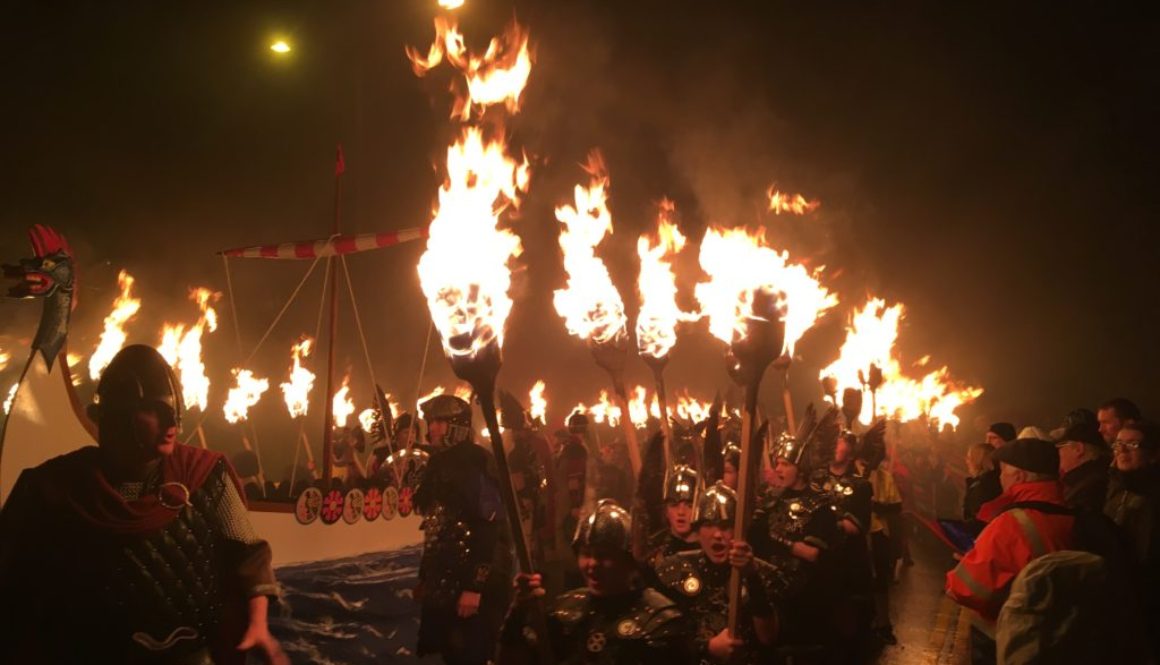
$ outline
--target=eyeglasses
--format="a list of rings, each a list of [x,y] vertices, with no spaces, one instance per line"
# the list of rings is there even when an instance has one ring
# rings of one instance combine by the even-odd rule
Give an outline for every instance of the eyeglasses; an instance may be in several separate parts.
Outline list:
[[[1131,450],[1136,450],[1140,448],[1141,442],[1139,441],[1120,440],[1116,439],[1112,444],[1113,448],[1117,448]]]

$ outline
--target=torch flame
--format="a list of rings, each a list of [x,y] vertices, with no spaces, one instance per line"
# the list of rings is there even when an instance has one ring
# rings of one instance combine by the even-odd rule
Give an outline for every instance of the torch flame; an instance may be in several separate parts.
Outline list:
[[[766,246],[761,235],[752,235],[743,229],[722,230],[711,228],[706,231],[700,250],[700,265],[711,280],[696,284],[695,294],[702,307],[702,314],[708,316],[710,333],[727,343],[732,343],[735,336],[743,339],[747,335],[748,319],[752,314],[755,294],[761,291],[776,294],[780,320],[785,323],[785,338],[782,352],[792,357],[797,340],[829,309],[838,303],[837,297],[819,283],[820,268],[812,273],[800,264],[790,263],[788,253],[776,251]]]
[[[781,192],[771,186],[767,193],[769,200],[769,210],[777,214],[788,213],[802,215],[811,212],[821,206],[818,200],[809,201],[801,193],[792,195]]]
[[[527,188],[527,162],[519,165],[507,156],[500,142],[485,143],[480,129],[468,128],[458,143],[449,148],[447,159],[447,180],[439,192],[439,205],[429,229],[427,248],[418,265],[421,286],[427,298],[433,321],[440,332],[445,353],[450,357],[473,356],[494,341],[502,346],[505,322],[513,306],[508,294],[511,278],[508,263],[521,252],[519,239],[509,231],[498,229],[499,215],[506,206],[517,202],[518,193]],[[467,337],[469,344],[460,343]]]
[[[202,336],[207,332],[213,333],[217,328],[217,315],[212,306],[213,302],[220,298],[221,294],[204,288],[191,289],[189,296],[198,306],[201,311],[201,317],[187,330],[183,324],[165,324],[163,328],[162,341],[158,350],[165,359],[179,374],[183,392],[184,403],[191,408],[195,406],[204,411],[208,404],[208,393],[210,385],[202,358]]]
[[[432,391],[420,397],[417,401],[416,405],[417,411],[421,413],[422,404],[428,400],[438,395],[444,394],[447,391],[441,386],[436,386]]]
[[[475,108],[477,117],[488,107],[502,104],[512,114],[518,112],[520,98],[530,76],[532,61],[527,31],[515,21],[510,22],[501,35],[492,39],[484,55],[478,55],[468,52],[463,35],[454,21],[445,16],[435,18],[435,37],[425,56],[412,47],[406,47],[406,53],[417,76],[423,76],[445,59],[464,76],[466,91],[458,95],[450,117],[468,122]]]
[[[104,318],[104,328],[97,347],[89,361],[89,375],[92,380],[97,380],[114,356],[125,344],[127,337],[123,326],[136,316],[141,307],[141,300],[132,297],[132,287],[135,279],[122,269],[117,276],[120,292],[113,302],[113,310]]]
[[[695,423],[701,422],[708,418],[712,411],[712,404],[691,397],[686,390],[681,394],[677,395],[677,405],[676,410],[677,416],[687,421]]]
[[[11,355],[7,352],[0,348],[0,372],[7,368],[7,366],[11,359]]]
[[[454,396],[460,399],[470,403],[473,397],[474,391],[470,385],[461,383],[454,388],[453,393]]]
[[[606,266],[595,254],[595,249],[607,233],[612,233],[612,219],[606,202],[606,191],[609,180],[599,151],[592,151],[585,169],[590,176],[590,185],[586,188],[578,184],[574,191],[574,206],[564,205],[556,208],[556,218],[565,225],[558,240],[563,250],[564,267],[568,275],[567,288],[554,291],[554,304],[557,311],[564,319],[570,334],[597,344],[607,343],[627,335],[627,320],[622,299],[612,282]]]
[[[437,4],[441,7],[445,9],[450,10],[456,9],[464,5],[465,0],[437,0]]]
[[[261,397],[269,388],[269,381],[264,378],[256,378],[251,370],[234,368],[232,372],[236,380],[236,385],[228,391],[227,399],[224,405],[224,416],[228,423],[235,424],[248,418],[248,410],[259,402]]]
[[[859,420],[868,425],[874,417],[869,387],[862,384],[861,379],[867,376],[870,366],[875,365],[882,370],[883,380],[876,397],[880,413],[904,422],[916,420],[924,416],[942,425],[958,426],[959,419],[955,412],[960,406],[972,402],[983,392],[981,388],[962,385],[952,380],[945,366],[930,372],[917,379],[904,375],[896,346],[900,323],[904,316],[904,307],[900,303],[888,307],[883,299],[871,298],[865,307],[853,313],[838,359],[821,371],[820,378],[833,377],[838,381],[838,393],[850,388],[866,392]],[[913,365],[922,368],[929,363],[929,356],[925,356]]]
[[[599,401],[589,407],[580,402],[573,410],[573,413],[579,412],[580,413],[590,414],[596,423],[603,423],[607,422],[609,426],[614,427],[619,426],[622,416],[622,411],[610,398],[607,390],[601,390],[599,396]]]
[[[529,392],[529,416],[533,421],[537,421],[541,423],[546,423],[547,400],[544,396],[546,385],[543,380],[538,380],[533,386]]]
[[[292,417],[301,417],[307,415],[309,408],[309,394],[313,387],[316,375],[302,365],[302,360],[310,355],[313,349],[314,339],[304,336],[291,348],[292,358],[292,363],[289,380],[280,385],[289,413]]]
[[[350,376],[348,374],[344,376],[341,388],[335,393],[332,399],[332,413],[335,427],[340,428],[345,427],[350,416],[354,413],[356,409],[352,399],[350,397]]]
[[[628,409],[629,407],[629,420],[638,428],[642,428],[647,425],[649,414],[649,410],[647,401],[648,395],[647,391],[643,386],[637,385],[629,394]]]
[[[694,320],[698,317],[681,311],[676,302],[677,289],[671,261],[684,247],[686,240],[670,217],[675,209],[671,201],[665,200],[661,202],[658,223],[658,243],[654,246],[646,235],[638,239],[637,250],[640,260],[638,287],[641,303],[636,325],[636,335],[639,354],[659,359],[665,357],[677,342],[676,327],[678,322]]]
[[[9,414],[17,392],[20,383],[16,383],[11,386],[3,403],[3,411],[5,414]]]

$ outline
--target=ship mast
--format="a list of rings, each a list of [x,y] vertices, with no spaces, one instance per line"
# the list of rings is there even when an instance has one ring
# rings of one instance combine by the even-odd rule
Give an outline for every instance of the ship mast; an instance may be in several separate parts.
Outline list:
[[[323,478],[328,487],[333,480],[334,452],[334,420],[332,402],[335,391],[334,380],[335,347],[338,330],[338,289],[337,256],[330,256],[327,261],[327,282],[329,286],[329,330],[327,354],[325,401],[323,405],[324,415],[323,450]],[[337,149],[335,172],[335,191],[332,235],[336,237],[340,234],[342,177],[345,170],[343,151],[340,143]]]

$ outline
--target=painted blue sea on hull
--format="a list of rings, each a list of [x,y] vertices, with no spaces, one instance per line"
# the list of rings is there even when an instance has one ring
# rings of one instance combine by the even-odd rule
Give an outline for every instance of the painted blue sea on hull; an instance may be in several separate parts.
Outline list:
[[[421,547],[415,546],[395,551],[369,554],[357,557],[278,568],[277,576],[284,589],[284,605],[271,615],[271,629],[295,664],[343,665],[370,664],[411,664],[439,662],[437,658],[418,659],[414,654],[419,613],[412,596],[417,577]]]

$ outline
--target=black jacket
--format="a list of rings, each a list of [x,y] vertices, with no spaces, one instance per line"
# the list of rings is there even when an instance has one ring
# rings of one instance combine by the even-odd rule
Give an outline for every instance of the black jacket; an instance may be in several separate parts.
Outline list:
[[[1108,489],[1109,475],[1108,462],[1104,459],[1097,459],[1086,462],[1064,474],[1061,479],[1064,487],[1064,497],[1068,507],[1078,511],[1087,511],[1095,513],[1099,513],[1103,511]]]
[[[963,501],[963,519],[970,525],[977,525],[981,530],[982,524],[977,518],[977,514],[982,505],[998,497],[1002,492],[998,469],[994,469],[966,479],[966,489]]]

